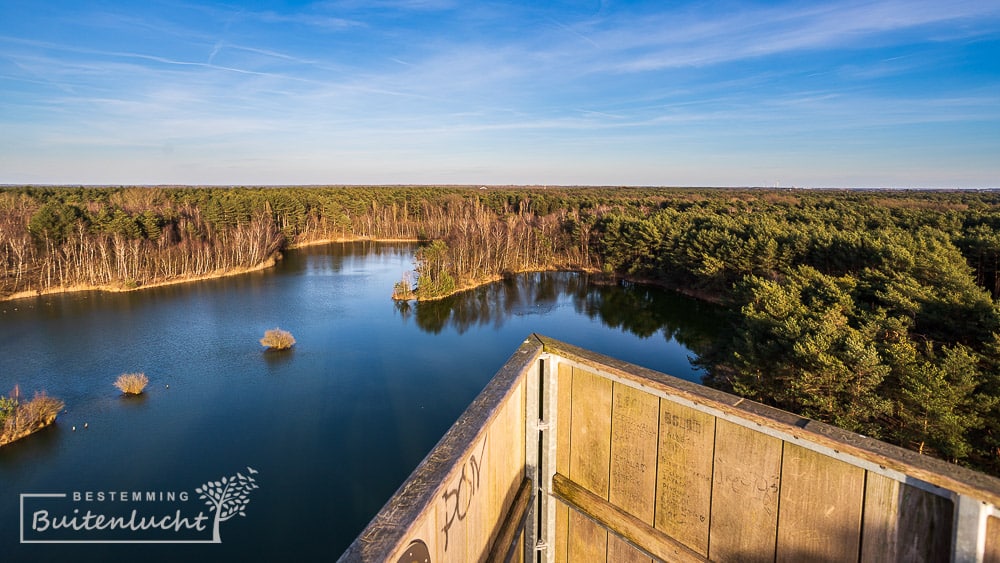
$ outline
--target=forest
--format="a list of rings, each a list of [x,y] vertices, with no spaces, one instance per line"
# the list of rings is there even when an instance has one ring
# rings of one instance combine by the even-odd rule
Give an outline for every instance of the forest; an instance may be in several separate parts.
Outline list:
[[[413,275],[406,274],[393,289],[398,299],[433,299],[520,271],[579,270],[634,282],[657,284],[724,305],[731,313],[726,330],[696,351],[707,374],[705,383],[761,402],[1000,476],[1000,194],[992,191],[710,189],[681,188],[487,188],[398,186],[394,187],[204,188],[86,188],[14,187],[0,189],[0,299],[75,288],[127,289],[265,267],[290,247],[326,241],[360,239],[421,241]]]

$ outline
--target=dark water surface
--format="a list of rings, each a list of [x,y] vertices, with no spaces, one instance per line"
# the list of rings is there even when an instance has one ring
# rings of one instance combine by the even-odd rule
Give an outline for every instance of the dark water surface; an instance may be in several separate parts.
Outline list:
[[[521,342],[533,331],[696,382],[701,375],[688,359],[718,328],[720,310],[672,293],[644,287],[595,285],[579,274],[530,274],[486,286],[440,302],[402,305],[389,300],[392,284],[412,266],[413,246],[357,243],[293,250],[276,269],[241,276],[120,294],[82,293],[0,303],[0,394],[18,385],[24,395],[43,389],[68,405],[54,426],[0,450],[0,561],[66,559],[79,562],[138,557],[150,562],[186,558],[222,561],[335,559],[431,448]],[[31,535],[32,514],[46,501],[50,516],[117,515],[195,515],[208,509],[194,488],[240,473],[255,480],[244,514],[220,523],[220,544],[20,544],[23,501],[28,538],[55,538],[54,531]],[[257,339],[276,325],[293,333],[298,343],[289,353],[263,353]],[[151,381],[142,397],[125,398],[111,384],[120,373],[144,371]],[[156,530],[117,537],[149,539],[212,539],[211,529],[206,533]],[[174,500],[111,501],[111,492],[174,493]],[[89,541],[114,539],[105,530],[59,530],[59,537]],[[73,493],[104,495],[104,501],[73,501]],[[68,498],[50,500],[22,494],[66,493]]]

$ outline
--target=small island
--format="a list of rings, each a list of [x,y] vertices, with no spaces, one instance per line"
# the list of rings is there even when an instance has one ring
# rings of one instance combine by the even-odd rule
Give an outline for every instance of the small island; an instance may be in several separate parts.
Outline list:
[[[125,373],[120,375],[115,381],[114,386],[120,390],[125,395],[137,395],[142,394],[148,382],[148,377],[143,373],[140,372],[136,373]]]
[[[260,339],[260,344],[269,350],[277,351],[290,349],[295,344],[295,340],[291,333],[278,328],[269,330],[265,331],[264,337]]]
[[[62,401],[48,396],[44,393],[38,393],[29,401],[22,401],[19,389],[15,387],[14,391],[9,396],[0,396],[0,447],[20,439],[40,430],[54,423],[59,412],[65,406]]]

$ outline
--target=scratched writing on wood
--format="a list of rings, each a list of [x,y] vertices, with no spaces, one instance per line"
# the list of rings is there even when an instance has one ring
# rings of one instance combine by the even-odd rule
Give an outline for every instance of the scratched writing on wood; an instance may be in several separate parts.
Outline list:
[[[715,479],[716,486],[727,487],[736,495],[749,502],[758,502],[767,514],[772,514],[777,504],[777,497],[779,490],[780,475],[776,473],[767,474],[754,470],[733,471],[717,463]]]
[[[444,548],[447,552],[449,532],[454,524],[464,520],[467,516],[474,497],[481,486],[481,473],[487,438],[484,437],[477,456],[474,452],[462,466],[460,475],[452,482],[442,495],[445,511],[445,523],[442,529],[445,536]]]

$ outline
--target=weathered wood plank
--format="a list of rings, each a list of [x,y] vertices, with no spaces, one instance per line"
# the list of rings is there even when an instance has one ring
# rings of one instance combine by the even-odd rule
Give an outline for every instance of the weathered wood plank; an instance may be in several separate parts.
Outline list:
[[[712,477],[715,437],[715,417],[662,398],[660,402],[660,420],[658,454],[655,527],[701,554],[707,556],[708,552],[712,486]]]
[[[570,446],[570,476],[581,486],[605,499],[608,498],[610,474],[612,382],[585,370],[573,369],[571,414],[572,420]],[[607,531],[571,512],[569,520],[569,561],[589,561],[599,553],[605,558],[607,551]]]
[[[572,395],[573,369],[570,365],[563,363],[558,363],[557,401],[553,408],[558,409],[556,435],[556,471],[565,475],[570,474],[570,462],[572,415]],[[569,509],[562,503],[556,503],[556,524],[554,557],[556,563],[568,563],[567,554],[569,531]]]
[[[570,510],[564,503],[554,500],[549,500],[556,503],[556,523],[554,553],[554,559],[556,563],[568,563],[569,514]]]
[[[524,399],[526,383],[522,381],[489,428],[489,457],[485,460],[490,474],[484,486],[488,488],[489,496],[484,523],[485,533],[489,533],[489,543],[494,542],[498,530],[496,526],[513,500],[519,485],[525,477],[523,462],[519,457],[509,453],[523,451],[523,439],[525,431],[524,414]]]
[[[1000,479],[826,424],[810,420],[729,394],[561,342],[541,335],[535,335],[546,351],[594,369],[654,390],[659,393],[672,396],[794,436],[857,458],[892,471],[904,473],[916,479],[1000,506]]]
[[[445,561],[441,547],[436,541],[437,534],[435,512],[429,511],[415,523],[408,537],[386,560],[393,562],[401,561],[405,562],[418,561],[428,558],[432,561]]]
[[[778,514],[778,503],[781,474],[782,441],[772,437],[720,419],[716,424],[715,458],[713,472],[713,485],[709,548],[709,558],[713,560],[774,561]]]
[[[617,507],[648,524],[652,524],[654,511],[657,444],[658,438],[658,398],[633,388],[617,383],[613,385],[611,463],[609,501]],[[607,561],[627,563],[652,563],[652,559],[615,534],[608,534],[608,546]]]
[[[1000,518],[992,516],[987,519],[986,543],[983,563],[1000,563]]]
[[[863,519],[861,563],[874,563],[898,561],[897,530],[899,519],[899,495],[900,483],[893,479],[868,472],[866,479]]]
[[[569,561],[575,563],[604,563],[608,562],[607,555],[608,531],[575,510],[570,510],[569,517],[568,552],[567,556]]]
[[[505,562],[517,546],[519,538],[523,537],[524,526],[529,505],[532,500],[532,481],[525,477],[518,488],[507,513],[500,522],[496,536],[492,543],[489,554],[485,560],[491,563]]]
[[[845,561],[857,559],[860,546],[865,470],[787,442],[784,446],[781,480],[777,551],[777,562],[826,561]]]
[[[611,434],[612,382],[587,371],[575,369],[573,375],[573,389],[570,467],[570,476],[575,482],[602,497],[607,499],[609,486]]]
[[[571,528],[580,520],[599,522],[602,527],[592,523],[595,528],[610,530],[635,545],[643,546],[643,549],[660,559],[673,562],[703,562],[707,560],[682,544],[581,486],[575,483],[565,476],[557,473],[553,478],[553,495],[570,505]],[[569,559],[576,563],[572,550]]]
[[[898,538],[897,543],[900,562],[923,561],[931,562],[947,560],[950,556],[953,530],[954,504],[951,500],[908,485],[902,484],[900,489]]]
[[[652,526],[655,512],[659,415],[659,399],[655,396],[618,383],[613,385],[611,457],[609,501],[613,504]]]
[[[652,563],[652,558],[647,555],[616,535],[614,534],[608,534],[608,540],[607,561],[615,563]]]
[[[949,558],[952,530],[953,504],[950,500],[901,483],[892,479],[869,472],[866,477],[861,554],[861,561],[874,563],[889,562],[927,562],[944,561]]]
[[[558,409],[557,418],[556,438],[557,458],[556,471],[568,475],[570,471],[571,432],[572,424],[572,409],[573,367],[567,364],[561,363],[558,366],[557,401],[553,408]]]
[[[481,513],[485,504],[483,485],[488,469],[485,465],[490,438],[489,433],[484,433],[444,483],[445,487],[434,506],[437,513],[438,535],[433,541],[442,544],[442,556],[437,560],[446,561],[477,561],[486,550],[489,532],[492,526],[485,528]]]

